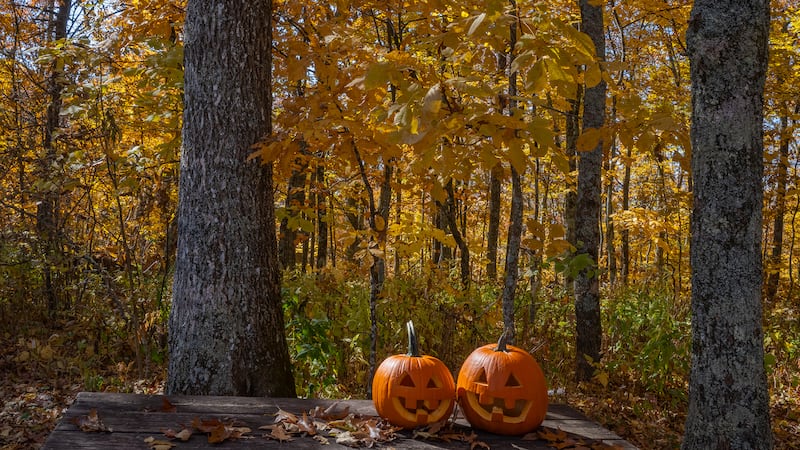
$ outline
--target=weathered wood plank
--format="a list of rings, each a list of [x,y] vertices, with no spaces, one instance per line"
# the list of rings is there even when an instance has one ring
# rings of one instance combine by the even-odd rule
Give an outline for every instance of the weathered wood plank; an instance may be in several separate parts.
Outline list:
[[[80,393],[46,441],[44,448],[52,450],[66,449],[121,448],[149,448],[144,439],[150,437],[166,441],[162,430],[171,429],[179,431],[183,425],[189,426],[194,419],[218,419],[225,423],[231,423],[252,429],[246,439],[228,440],[223,445],[230,448],[271,448],[279,446],[334,449],[345,447],[335,444],[335,439],[330,439],[331,445],[323,445],[307,437],[300,437],[289,443],[282,443],[264,438],[264,431],[257,428],[274,422],[274,414],[280,409],[297,414],[309,411],[317,407],[326,408],[336,403],[336,409],[348,407],[350,412],[366,416],[376,416],[372,402],[367,400],[339,400],[196,396],[168,396],[169,404],[175,408],[174,412],[164,411],[164,396],[108,393]],[[565,431],[574,437],[616,445],[627,450],[636,448],[568,406],[555,404],[550,406],[544,426]],[[383,446],[398,449],[429,449],[468,448],[468,444],[461,442],[446,443],[411,439],[411,432],[401,432],[400,438]],[[501,436],[480,432],[478,439],[494,448],[548,449],[545,441],[524,441],[517,437]],[[72,421],[75,418],[85,417],[94,408],[105,426],[113,430],[109,433],[89,433],[80,431]],[[196,432],[188,442],[172,441],[180,448],[202,448],[219,447],[219,444],[209,444],[202,433]],[[455,424],[468,432],[468,425],[461,419]]]

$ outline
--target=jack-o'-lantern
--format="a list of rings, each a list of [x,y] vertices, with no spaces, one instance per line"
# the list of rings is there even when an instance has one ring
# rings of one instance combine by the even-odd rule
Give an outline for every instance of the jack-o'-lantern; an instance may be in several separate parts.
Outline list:
[[[443,362],[432,356],[419,354],[417,338],[411,321],[408,321],[407,328],[409,339],[408,353],[404,355],[393,355],[383,361],[376,370],[373,380],[372,389],[373,403],[379,415],[395,425],[407,428],[412,428],[426,425],[447,419],[451,414],[455,405],[455,384],[451,373]]]
[[[476,349],[465,360],[458,375],[457,394],[460,407],[469,423],[475,428],[499,434],[514,435],[522,434],[532,431],[542,423],[546,415],[548,400],[546,382],[541,368],[531,354],[517,347],[507,344],[506,339],[507,333],[503,333],[497,345],[489,344]]]

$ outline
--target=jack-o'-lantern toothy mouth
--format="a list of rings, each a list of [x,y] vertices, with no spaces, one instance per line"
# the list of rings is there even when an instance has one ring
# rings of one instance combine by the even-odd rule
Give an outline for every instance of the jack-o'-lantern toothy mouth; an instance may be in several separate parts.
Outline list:
[[[531,408],[532,402],[524,399],[517,399],[511,408],[506,407],[506,399],[495,397],[482,396],[484,400],[490,400],[481,404],[478,395],[472,392],[466,392],[466,399],[471,405],[473,410],[486,420],[494,422],[515,423],[521,423],[526,419],[528,412]]]
[[[393,397],[392,401],[394,408],[408,420],[415,421],[429,417],[436,421],[441,420],[446,413],[451,403],[451,400],[416,400],[416,402],[410,401],[404,397]]]
[[[422,423],[426,423],[429,421],[438,421],[444,418],[453,401],[452,399],[443,398],[441,399],[418,399],[412,398],[402,395],[397,395],[391,399],[394,409],[406,419],[413,422]],[[426,389],[433,390],[430,392],[436,392],[441,389],[442,385],[441,381],[436,378],[432,378],[427,381]],[[398,386],[413,391],[416,385],[410,376],[405,375]],[[398,388],[396,392],[400,392],[405,389]]]

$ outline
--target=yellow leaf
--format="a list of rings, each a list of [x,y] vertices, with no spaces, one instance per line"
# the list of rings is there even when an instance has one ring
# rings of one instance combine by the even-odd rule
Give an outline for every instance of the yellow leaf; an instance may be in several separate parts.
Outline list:
[[[609,377],[608,373],[604,371],[601,371],[596,374],[593,378],[605,388],[608,386],[609,381]]]
[[[532,91],[537,92],[545,89],[547,82],[547,78],[545,70],[545,64],[543,60],[538,60],[528,72],[526,76],[526,87]]]
[[[467,33],[468,37],[475,33],[477,29],[485,19],[486,17],[486,13],[481,13],[474,19]]]
[[[384,218],[379,215],[375,217],[375,225],[376,231],[382,231],[384,230],[386,225],[385,222]]]
[[[425,96],[423,101],[423,105],[422,109],[423,115],[430,115],[438,113],[442,106],[441,91],[439,85],[435,85],[429,89]]]
[[[584,75],[584,82],[587,88],[593,87],[597,85],[601,82],[602,78],[600,67],[598,64],[589,64],[586,68]]]
[[[577,151],[591,151],[595,149],[599,145],[603,135],[602,131],[598,129],[594,128],[588,128],[580,135],[577,141]]]
[[[54,356],[54,352],[51,347],[49,345],[42,347],[39,352],[39,355],[42,360],[46,361],[50,361]]]

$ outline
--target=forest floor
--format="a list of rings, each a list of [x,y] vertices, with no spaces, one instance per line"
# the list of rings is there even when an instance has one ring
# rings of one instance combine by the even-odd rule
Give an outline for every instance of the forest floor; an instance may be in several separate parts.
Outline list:
[[[163,390],[163,368],[155,368],[159,373],[147,379],[142,379],[134,375],[133,364],[117,363],[89,375],[82,373],[69,356],[54,352],[44,343],[32,348],[30,339],[6,335],[0,335],[0,397],[3,406],[0,412],[0,449],[9,450],[39,448],[78,392],[89,390],[158,394]],[[560,394],[551,401],[568,403],[582,411],[591,418],[643,449],[673,449],[679,447],[685,414],[683,406],[662,404],[654,397],[635,397],[627,389],[613,389],[610,385],[604,389],[599,386],[570,389],[571,393]],[[777,449],[800,449],[800,412],[795,399],[784,399],[773,394],[773,427],[775,431]]]

